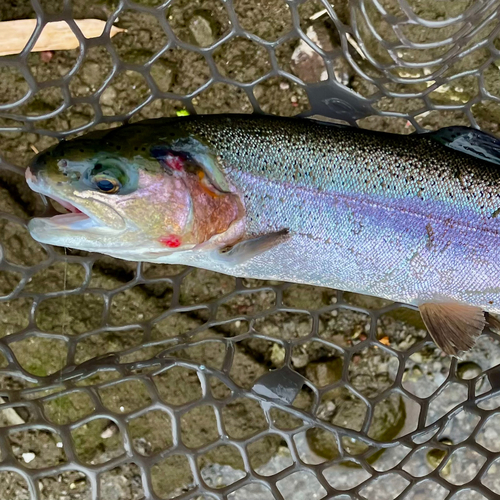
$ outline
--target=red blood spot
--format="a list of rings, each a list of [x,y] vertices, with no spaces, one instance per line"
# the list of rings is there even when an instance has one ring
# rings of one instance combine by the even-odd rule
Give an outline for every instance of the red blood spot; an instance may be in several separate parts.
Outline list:
[[[181,242],[180,238],[174,235],[168,235],[170,236],[165,236],[160,238],[159,241],[164,245],[170,248],[176,248],[180,246]]]
[[[184,162],[182,158],[181,157],[170,154],[168,154],[165,160],[166,163],[168,167],[169,167],[173,170],[180,171],[182,170],[184,166]]]

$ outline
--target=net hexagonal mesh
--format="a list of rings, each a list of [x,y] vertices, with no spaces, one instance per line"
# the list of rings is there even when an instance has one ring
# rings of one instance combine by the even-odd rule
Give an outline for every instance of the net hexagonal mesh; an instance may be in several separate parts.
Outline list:
[[[24,183],[23,168],[33,153],[64,137],[130,120],[187,113],[260,112],[285,115],[321,116],[359,126],[402,133],[462,124],[497,132],[500,115],[499,1],[493,0],[343,0],[339,2],[279,0],[96,0],[85,2],[28,0],[0,5],[0,21],[37,18],[36,29],[22,53],[0,57],[0,233],[1,251],[0,272],[0,497],[16,499],[287,499],[319,498],[354,499],[495,499],[500,492],[497,453],[500,449],[499,377],[500,341],[489,331],[461,361],[442,355],[429,338],[416,310],[379,299],[307,286],[233,278],[178,266],[139,264],[36,244],[25,230],[29,217],[54,211],[50,203],[31,192]],[[63,21],[76,34],[79,49],[32,52],[47,23]],[[84,38],[76,19],[99,19],[107,22],[102,36]],[[111,32],[114,25],[126,31]]]

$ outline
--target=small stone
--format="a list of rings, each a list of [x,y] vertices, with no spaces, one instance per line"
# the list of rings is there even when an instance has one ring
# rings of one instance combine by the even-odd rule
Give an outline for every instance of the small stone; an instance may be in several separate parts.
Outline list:
[[[27,464],[33,461],[36,457],[36,455],[35,454],[31,452],[26,452],[28,453],[23,453],[22,456],[23,459]]]
[[[421,363],[423,360],[422,354],[418,352],[416,353],[414,353],[411,357],[412,360],[417,363]]]
[[[331,401],[327,401],[325,405],[319,407],[318,416],[321,420],[329,421],[332,416],[334,413],[336,408],[335,404]]]
[[[292,363],[294,368],[302,368],[306,366],[308,364],[309,360],[309,356],[305,353],[300,353],[300,354],[292,356]]]
[[[342,358],[337,358],[332,360],[324,362],[317,362],[309,363],[306,367],[306,375],[317,387],[324,387],[340,380],[342,373],[342,369],[343,363]]]
[[[79,96],[88,94],[90,91],[90,87],[83,85],[79,85],[76,89],[76,94]]]
[[[356,325],[353,330],[351,337],[353,339],[357,339],[363,332],[363,326],[361,325]]]
[[[167,92],[170,90],[174,77],[174,73],[172,69],[165,61],[159,60],[150,68],[151,75],[155,81],[159,89],[163,92]]]
[[[112,106],[115,101],[117,95],[116,90],[112,87],[107,87],[102,94],[100,100],[101,104],[108,106]]]
[[[285,82],[280,82],[279,86],[281,90],[288,90],[290,87],[289,83]]]
[[[30,133],[26,135],[26,140],[30,143],[36,143],[38,138],[37,139],[37,135],[32,133]]]
[[[137,451],[142,455],[149,455],[151,452],[151,444],[145,439],[141,437],[141,438],[134,439],[134,446]]]
[[[42,51],[40,55],[41,60],[46,63],[50,62],[54,55],[54,52],[50,51]]]
[[[189,27],[190,31],[198,46],[202,47],[206,47],[214,43],[214,36],[211,24],[209,19],[202,15],[199,14],[192,17],[189,22]]]
[[[460,379],[467,380],[472,379],[477,377],[482,374],[482,370],[480,366],[473,362],[463,362],[458,364],[457,369],[457,374]]]
[[[112,423],[106,427],[103,431],[100,436],[103,439],[107,439],[115,435],[118,429],[116,425],[117,424]]]
[[[114,109],[110,106],[102,106],[101,109],[104,116],[111,116],[115,115]]]
[[[69,73],[69,72],[71,69],[72,68],[64,65],[59,65],[58,68],[58,72],[60,76],[64,76]]]
[[[271,360],[274,365],[281,365],[283,362],[285,358],[285,351],[284,347],[283,347],[278,344],[274,343],[272,346],[271,353]]]
[[[98,63],[91,61],[87,61],[83,66],[81,72],[81,78],[83,82],[90,86],[92,86],[97,81],[98,81],[101,74],[101,69]]]

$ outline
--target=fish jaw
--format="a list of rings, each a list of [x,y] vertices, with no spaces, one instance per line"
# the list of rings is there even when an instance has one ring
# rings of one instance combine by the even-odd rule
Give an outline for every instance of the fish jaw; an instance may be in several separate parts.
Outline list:
[[[81,204],[73,198],[66,200],[60,192],[57,197],[41,177],[36,177],[28,166],[25,174],[26,180],[30,189],[57,202],[70,212],[65,214],[57,215],[53,217],[35,218],[29,222],[28,229],[35,240],[41,243],[59,246],[73,246],[80,249],[92,251],[100,248],[104,243],[114,241],[122,237],[126,231],[130,230],[121,216],[107,207],[108,215],[106,222],[89,211],[84,200]],[[109,224],[112,219],[113,223]]]

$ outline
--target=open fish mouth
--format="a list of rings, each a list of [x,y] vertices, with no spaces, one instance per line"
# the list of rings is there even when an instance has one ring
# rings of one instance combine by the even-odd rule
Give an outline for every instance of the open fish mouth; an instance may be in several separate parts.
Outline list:
[[[125,229],[125,224],[122,218],[123,225],[119,228],[111,227],[103,222],[100,218],[91,213],[84,207],[57,196],[52,193],[51,190],[44,182],[37,179],[28,167],[26,171],[26,180],[30,188],[34,191],[56,202],[69,212],[49,217],[35,218],[30,221],[28,225],[28,229],[34,238],[42,243],[57,244],[59,239],[72,235],[74,237],[76,231],[82,239],[83,238],[98,234],[108,236],[121,234]],[[110,206],[105,208],[114,211]],[[98,200],[93,203],[100,203]]]

